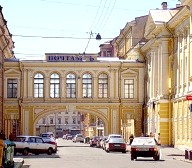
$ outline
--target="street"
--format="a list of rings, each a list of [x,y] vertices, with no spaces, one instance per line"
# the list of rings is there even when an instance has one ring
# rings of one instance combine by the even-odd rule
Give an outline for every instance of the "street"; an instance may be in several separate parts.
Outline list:
[[[65,168],[63,167],[73,168],[125,168],[129,167],[134,168],[143,168],[143,166],[147,167],[164,168],[172,167],[177,168],[183,168],[191,166],[191,163],[185,162],[175,158],[178,157],[185,157],[177,153],[177,154],[170,154],[170,150],[166,148],[167,149],[162,149],[162,157],[160,161],[155,161],[151,158],[139,158],[135,161],[131,161],[130,156],[130,151],[125,154],[118,152],[113,152],[107,153],[103,150],[99,148],[89,147],[89,144],[77,143],[73,143],[70,139],[69,141],[60,139],[58,141],[58,153],[50,156],[45,154],[40,155],[18,156],[24,158],[24,163],[23,168]]]

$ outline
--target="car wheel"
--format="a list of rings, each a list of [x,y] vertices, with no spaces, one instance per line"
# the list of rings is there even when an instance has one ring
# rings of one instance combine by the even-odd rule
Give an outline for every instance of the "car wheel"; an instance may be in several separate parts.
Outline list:
[[[23,155],[26,156],[28,155],[29,151],[29,149],[25,148],[23,151]]]
[[[128,151],[124,150],[126,151],[122,151],[122,153],[126,153]]]
[[[109,149],[105,149],[105,150],[108,154],[110,151]]]
[[[134,159],[136,160],[138,158],[132,155],[131,156],[131,160],[135,160]]]
[[[47,152],[48,155],[52,155],[53,151],[52,147],[51,149],[50,147]]]
[[[155,161],[158,161],[160,159],[159,155],[156,155],[153,157]]]

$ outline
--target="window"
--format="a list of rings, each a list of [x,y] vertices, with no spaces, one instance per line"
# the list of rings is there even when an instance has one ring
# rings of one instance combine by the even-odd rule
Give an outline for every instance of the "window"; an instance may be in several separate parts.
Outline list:
[[[125,79],[124,82],[124,98],[134,98],[134,80],[132,79]]]
[[[74,117],[72,118],[73,124],[76,124],[76,117]]]
[[[39,73],[35,75],[34,80],[34,97],[39,98],[43,97],[44,95],[44,79],[42,74]]]
[[[74,74],[68,74],[67,77],[66,81],[66,85],[67,89],[66,87],[67,91],[67,98],[75,98],[76,96],[76,78]]]
[[[59,117],[58,120],[58,124],[61,124],[61,117]]]
[[[65,124],[69,124],[68,120],[70,119],[66,117],[65,118]]]
[[[40,138],[36,138],[36,143],[43,143],[43,140]]]
[[[46,124],[46,119],[44,117],[42,120],[42,124]]]
[[[7,84],[7,97],[10,98],[17,98],[17,86],[18,88],[17,83],[17,79],[8,79]]]
[[[57,74],[53,74],[51,75],[50,84],[50,97],[54,98],[58,98],[59,96],[60,86],[60,82],[59,75]]]
[[[108,78],[106,74],[100,74],[99,77],[99,81],[98,79],[99,84],[98,82],[99,88],[99,98],[107,98],[108,94]]]
[[[88,98],[92,97],[92,76],[89,74],[84,74],[83,77],[83,96],[84,98]]]
[[[50,120],[50,124],[53,124],[53,118],[51,116]]]

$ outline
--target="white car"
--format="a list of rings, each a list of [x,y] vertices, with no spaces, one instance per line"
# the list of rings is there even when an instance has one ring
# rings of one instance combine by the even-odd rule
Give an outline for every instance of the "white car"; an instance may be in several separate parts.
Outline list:
[[[84,142],[84,138],[82,134],[76,134],[74,138],[71,140],[76,143],[76,142],[80,142],[83,143]]]
[[[16,146],[15,147],[14,152],[16,156],[16,153],[22,153],[24,155],[28,155],[30,153],[36,154],[37,155],[43,153],[47,153],[48,155],[52,155],[52,153],[56,153],[57,151],[57,144],[53,141],[49,141],[45,142],[42,137],[36,136],[17,136],[13,142],[14,142]]]
[[[134,138],[132,143],[131,144],[131,160],[137,159],[137,157],[152,157],[155,161],[160,160],[161,151],[160,146],[161,145],[158,145],[157,141],[152,137],[138,137]]]

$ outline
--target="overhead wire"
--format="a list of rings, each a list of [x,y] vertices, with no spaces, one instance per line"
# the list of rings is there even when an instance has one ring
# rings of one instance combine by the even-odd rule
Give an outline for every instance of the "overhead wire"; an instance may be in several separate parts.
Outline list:
[[[101,32],[104,26],[107,24],[108,21],[115,6],[116,3],[116,0],[114,0],[114,2],[112,7],[109,13],[107,19],[103,22],[104,24],[103,25],[101,24],[101,25],[99,25],[98,32]],[[101,26],[102,25],[102,27]],[[101,28],[100,27],[101,27]],[[100,28],[100,29],[99,28]]]

